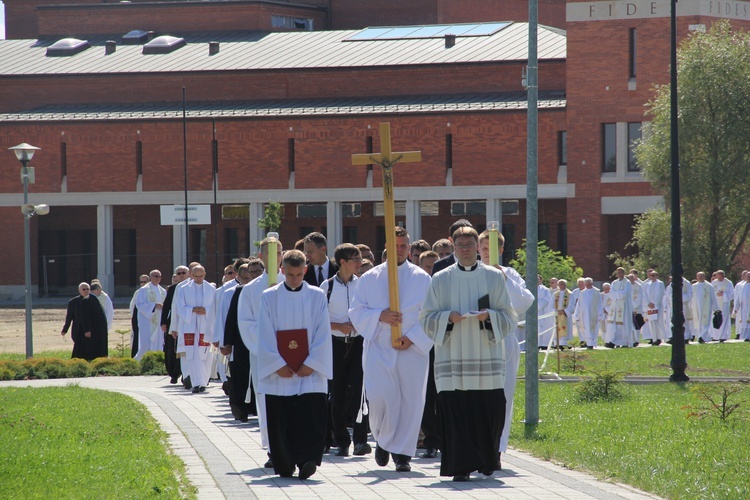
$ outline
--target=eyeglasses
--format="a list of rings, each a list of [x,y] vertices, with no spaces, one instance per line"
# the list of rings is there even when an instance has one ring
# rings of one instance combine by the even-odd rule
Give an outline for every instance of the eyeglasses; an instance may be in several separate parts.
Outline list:
[[[184,275],[188,273],[185,271],[179,271],[175,274],[180,275]]]
[[[79,290],[84,291],[90,291],[90,288],[82,288]]]
[[[138,283],[143,284],[145,284],[149,282],[147,281],[141,281]]]
[[[228,275],[234,275],[236,274],[235,271],[229,271],[224,274]]]
[[[157,277],[161,277],[161,274],[153,274],[155,275],[151,275],[151,278]]]
[[[361,257],[355,257],[353,258],[347,259],[348,261],[361,262],[362,262],[363,258]]]

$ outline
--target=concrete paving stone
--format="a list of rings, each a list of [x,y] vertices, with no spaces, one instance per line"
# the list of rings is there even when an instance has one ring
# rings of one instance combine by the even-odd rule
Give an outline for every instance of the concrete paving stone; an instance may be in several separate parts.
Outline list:
[[[439,477],[439,460],[412,459],[412,473],[396,473],[392,462],[382,469],[375,464],[373,454],[362,457],[339,457],[324,454],[323,464],[312,478],[303,482],[296,478],[286,479],[275,476],[272,470],[261,468],[268,457],[260,445],[260,433],[256,417],[243,424],[234,420],[229,410],[228,401],[219,384],[211,383],[205,393],[194,395],[178,386],[169,384],[168,377],[147,377],[103,377],[69,380],[44,380],[0,382],[0,386],[64,386],[72,382],[85,387],[124,393],[144,404],[167,434],[167,441],[171,449],[186,465],[187,477],[198,490],[199,500],[221,498],[310,500],[315,499],[335,500],[353,498],[357,500],[410,498],[483,499],[489,498],[530,499],[628,499],[637,500],[656,497],[627,486],[601,481],[584,473],[569,470],[515,450],[503,454],[503,470],[488,478],[475,473],[469,483],[453,483],[450,477]]]

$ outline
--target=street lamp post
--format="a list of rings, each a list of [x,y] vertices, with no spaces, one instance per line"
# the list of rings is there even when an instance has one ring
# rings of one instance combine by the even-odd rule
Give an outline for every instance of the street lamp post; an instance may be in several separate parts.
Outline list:
[[[28,203],[28,184],[33,181],[33,168],[29,168],[28,164],[36,151],[40,150],[40,148],[24,143],[8,149],[14,152],[17,158],[22,164],[21,175],[21,179],[23,186],[23,201],[22,212],[24,216],[24,259],[25,281],[25,301],[26,335],[26,358],[33,358],[32,316],[31,289],[30,219],[33,214],[38,212],[42,215],[48,213],[48,208],[44,205],[35,206]]]

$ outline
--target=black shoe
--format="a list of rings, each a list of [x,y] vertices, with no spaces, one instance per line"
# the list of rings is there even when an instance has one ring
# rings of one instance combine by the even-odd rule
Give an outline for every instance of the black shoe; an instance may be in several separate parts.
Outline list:
[[[585,341],[581,341],[580,343],[580,347],[587,347],[586,343]]]
[[[595,348],[592,346],[587,346],[586,348],[589,350],[593,350]]]
[[[744,342],[750,342],[750,339],[744,339]]]
[[[673,340],[671,339],[670,339],[666,341],[666,343],[671,345],[673,344]]]
[[[367,443],[358,443],[360,444],[355,444],[353,450],[353,455],[357,456],[361,456],[369,454],[373,451],[372,450],[371,446]]]
[[[411,467],[408,458],[400,457],[397,461],[394,457],[394,461],[396,462],[396,466],[395,468],[396,472],[409,472],[411,471]]]
[[[633,345],[634,348],[639,346],[639,342],[635,342]]]
[[[375,460],[377,464],[382,467],[387,466],[390,458],[390,453],[382,448],[378,445],[376,445],[375,454]]]
[[[200,387],[199,387],[195,386],[197,387],[192,387],[191,392],[194,394],[198,394],[200,390]]]
[[[487,476],[492,476],[495,470],[496,469],[490,468],[487,468],[477,471],[484,475]]]
[[[199,392],[202,393],[206,391],[206,387],[204,386],[200,386],[199,388]]]
[[[190,376],[186,377],[188,378],[183,378],[183,387],[186,389],[191,389],[192,387]]]
[[[225,395],[228,396],[230,395],[230,382],[228,381],[226,381],[222,383],[222,389]]]
[[[653,345],[657,346],[661,345],[662,341],[660,340],[658,340],[654,342]]]
[[[432,459],[437,457],[437,450],[434,448],[429,447],[431,448],[427,448],[425,452],[421,455],[421,458],[428,459]]]
[[[171,377],[170,382],[170,384],[177,384],[178,380],[178,377]]]
[[[604,347],[612,349],[616,348],[615,347],[615,345],[613,343],[609,342],[608,342],[604,344]]]
[[[299,473],[298,475],[299,479],[304,480],[308,479],[310,476],[314,475],[317,469],[316,464],[312,461],[308,461],[299,468]]]
[[[454,475],[452,480],[455,482],[468,482],[470,479],[469,474],[456,474],[458,475]]]
[[[698,339],[698,343],[700,344],[704,344],[706,343],[705,339],[704,341],[702,336],[701,338]]]
[[[685,342],[684,340],[685,345],[689,345],[690,343],[690,341],[686,339]]]
[[[654,345],[654,344],[653,340],[649,340],[648,343],[648,345]]]
[[[720,339],[719,341],[720,343],[724,343],[725,341],[725,339]]]
[[[738,333],[735,337],[736,340],[739,340],[740,339],[740,335]]]
[[[336,451],[335,455],[338,456],[344,457],[349,456],[349,447],[348,445],[346,446],[339,446]]]
[[[264,468],[273,468],[273,464],[270,453],[267,453],[268,459],[266,463],[264,464]],[[290,475],[291,476],[286,476],[288,477],[292,476]]]

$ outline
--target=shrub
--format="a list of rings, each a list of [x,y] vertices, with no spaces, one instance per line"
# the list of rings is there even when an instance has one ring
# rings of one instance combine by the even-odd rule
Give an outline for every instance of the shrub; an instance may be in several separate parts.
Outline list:
[[[58,358],[31,358],[22,362],[28,371],[29,378],[49,378],[53,379],[60,378],[65,378],[67,375],[66,361]],[[35,377],[31,377],[32,370],[36,375]]]
[[[0,366],[8,370],[13,374],[11,380],[20,380],[24,378],[28,370],[24,367],[23,362],[11,360],[0,362]]]
[[[584,402],[589,402],[606,401],[604,402],[619,401],[624,399],[621,380],[623,373],[614,371],[607,370],[605,365],[605,370],[601,372],[596,372],[592,371],[593,377],[584,380],[577,386],[577,393],[579,401]]]
[[[6,367],[0,366],[0,380],[4,381],[9,380],[13,380],[15,376],[15,373]]]
[[[66,377],[73,378],[83,378],[91,376],[93,374],[91,365],[88,361],[78,358],[68,360],[67,364]]]
[[[161,351],[150,351],[145,353],[141,361],[141,366],[140,373],[144,375],[166,375],[165,360],[164,353]]]
[[[135,376],[141,374],[141,367],[138,361],[132,358],[116,358],[119,363],[120,371],[119,375],[126,376]]]
[[[91,366],[94,376],[118,376],[122,374],[122,364],[120,358],[108,358],[103,357],[94,359],[91,363]]]
[[[703,419],[708,417],[717,419],[723,424],[727,424],[731,419],[744,420],[746,417],[747,410],[743,407],[748,401],[738,399],[742,393],[743,389],[740,385],[733,384],[727,385],[713,385],[699,384],[691,387],[691,391],[701,400],[702,404],[694,406],[690,405],[685,406],[682,408],[690,410],[687,416],[689,418]]]

